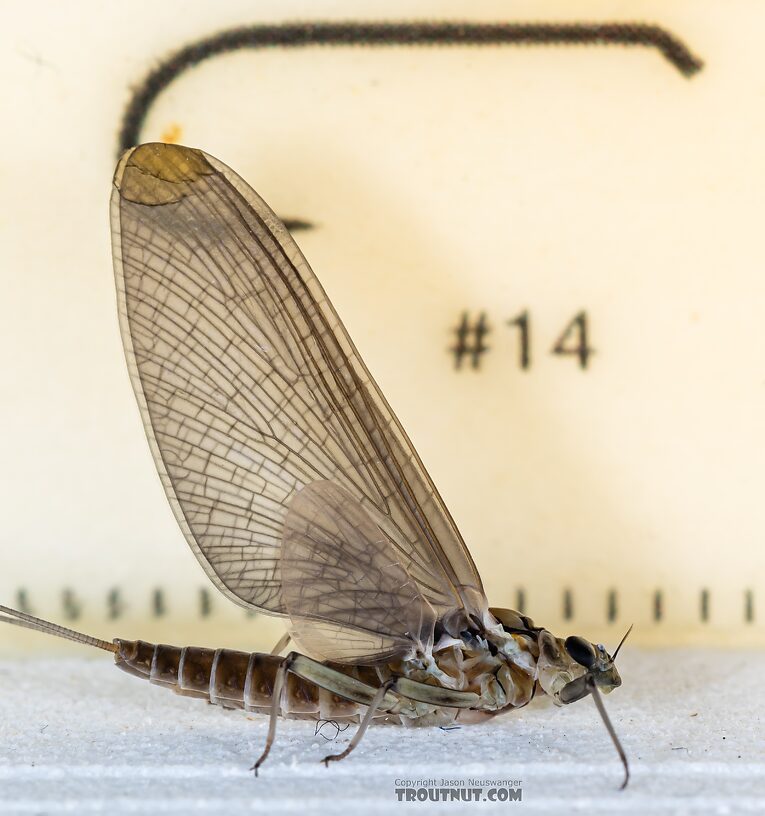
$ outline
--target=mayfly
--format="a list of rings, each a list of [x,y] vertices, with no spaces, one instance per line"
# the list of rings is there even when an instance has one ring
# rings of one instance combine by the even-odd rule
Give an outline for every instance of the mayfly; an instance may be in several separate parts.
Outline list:
[[[288,231],[261,198],[228,167],[200,150],[165,144],[145,144],[127,151],[117,165],[111,202],[113,248],[119,315],[128,366],[150,445],[165,492],[186,539],[212,582],[235,604],[285,618],[287,633],[271,654],[96,639],[2,606],[0,620],[111,651],[120,669],[178,693],[227,707],[267,713],[270,717],[265,749],[252,768],[257,772],[272,748],[278,715],[360,722],[346,749],[323,760],[341,760],[354,749],[373,720],[436,726],[479,721],[527,704],[538,690],[564,705],[591,695],[618,750],[628,783],[629,765],[599,695],[621,685],[614,654],[577,636],[557,638],[522,613],[489,606],[475,564],[453,520],[410,441],[360,357],[345,328]],[[297,649],[281,655],[290,639]]]

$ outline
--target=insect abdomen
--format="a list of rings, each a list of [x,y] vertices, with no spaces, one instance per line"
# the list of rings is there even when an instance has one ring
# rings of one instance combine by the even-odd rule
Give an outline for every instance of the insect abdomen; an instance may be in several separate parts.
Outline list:
[[[227,649],[211,649],[199,647],[178,647],[139,641],[118,640],[115,662],[118,667],[129,674],[146,679],[151,683],[169,688],[181,695],[203,699],[227,708],[237,708],[249,711],[269,711],[276,673],[283,659],[279,656],[263,653],[249,653]],[[358,712],[358,706],[293,674],[288,674],[281,709],[281,715],[317,717],[325,719],[334,719],[355,716]]]

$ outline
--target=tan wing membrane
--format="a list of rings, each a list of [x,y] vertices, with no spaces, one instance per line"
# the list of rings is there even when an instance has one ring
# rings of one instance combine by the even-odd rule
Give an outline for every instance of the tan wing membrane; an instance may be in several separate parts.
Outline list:
[[[117,169],[112,204],[113,243],[119,312],[129,369],[153,453],[166,493],[188,542],[216,585],[238,604],[286,615],[280,560],[285,518],[296,494],[311,483],[331,481],[357,504],[332,523],[342,524],[363,508],[384,532],[391,552],[437,615],[462,607],[479,615],[486,605],[478,572],[452,520],[410,442],[360,358],[340,320],[288,232],[267,205],[233,172],[203,152],[173,145],[146,144],[125,153]],[[346,563],[345,582],[358,581],[358,569]],[[409,624],[402,620],[396,632],[403,637]],[[310,495],[315,505],[321,492]]]
[[[423,648],[432,643],[435,613],[399,559],[395,546],[361,503],[338,485],[325,481],[310,484],[298,492],[292,500],[286,517],[281,559],[281,572],[284,602],[290,618],[290,634],[301,650],[320,659],[343,662],[379,658],[381,654],[402,656],[416,646]],[[327,627],[327,621],[342,628]]]

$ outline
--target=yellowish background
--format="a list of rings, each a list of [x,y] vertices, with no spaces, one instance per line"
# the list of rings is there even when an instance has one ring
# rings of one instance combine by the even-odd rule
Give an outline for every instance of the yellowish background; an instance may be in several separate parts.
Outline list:
[[[367,2],[8,2],[0,32],[0,79],[5,105],[0,140],[0,440],[0,602],[14,604],[23,588],[33,612],[99,634],[221,646],[270,647],[282,629],[278,621],[248,617],[209,586],[175,524],[151,460],[123,360],[113,292],[107,211],[118,126],[129,88],[170,51],[220,29],[242,24],[296,20],[466,19],[473,21],[642,21],[660,24],[680,37],[707,65],[693,80],[684,78],[652,48],[275,49],[220,57],[188,73],[161,96],[142,135],[148,141],[172,133],[231,164],[280,214],[314,220],[319,228],[296,237],[417,447],[474,553],[492,604],[513,606],[522,587],[529,615],[552,628],[613,640],[633,620],[640,643],[760,643],[765,633],[758,605],[765,603],[765,251],[762,237],[765,115],[765,5],[749,2]],[[448,351],[460,315],[483,310],[492,328],[480,371],[455,371]],[[548,351],[568,321],[585,308],[596,353],[588,371]],[[502,325],[525,308],[532,314],[532,369],[517,369],[517,331]],[[0,647],[53,648],[46,638],[0,631]],[[106,597],[116,587],[125,606],[121,618],[109,621]],[[61,600],[66,588],[74,594],[81,616],[69,622]],[[606,623],[607,592],[617,592],[617,620]],[[154,589],[164,590],[165,615],[151,615]],[[199,620],[199,591],[208,588],[211,616]],[[573,592],[573,619],[563,621],[562,592]],[[709,621],[699,619],[700,590],[709,590]],[[753,592],[755,620],[744,622],[744,594]],[[664,595],[664,619],[653,621],[653,594]]]

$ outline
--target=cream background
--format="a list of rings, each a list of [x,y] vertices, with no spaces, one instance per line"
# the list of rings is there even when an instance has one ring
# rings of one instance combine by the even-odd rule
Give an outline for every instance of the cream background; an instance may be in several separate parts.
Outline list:
[[[107,207],[118,126],[129,88],[157,61],[185,43],[237,24],[311,19],[638,20],[661,24],[685,41],[707,66],[688,81],[653,49],[571,48],[274,50],[223,56],[185,75],[161,96],[142,135],[148,141],[178,125],[183,143],[199,146],[234,167],[280,214],[314,219],[320,228],[296,237],[448,502],[483,575],[492,604],[514,606],[519,585],[525,588],[528,614],[553,628],[613,639],[633,620],[641,643],[762,641],[762,623],[742,624],[743,591],[765,599],[765,300],[763,230],[765,57],[761,45],[765,6],[750,2],[369,2],[140,2],[5,2],[0,35],[3,127],[0,131],[0,442],[0,602],[15,603],[18,588],[25,587],[34,612],[66,623],[60,593],[70,587],[83,606],[75,626],[100,634],[216,645],[270,646],[280,623],[261,617],[253,621],[209,587],[214,613],[201,624],[196,613],[198,590],[209,585],[178,531],[153,467],[123,360],[112,281]],[[461,311],[485,311],[493,329],[481,371],[454,371],[448,350]],[[588,371],[547,353],[563,326],[583,307],[589,314],[595,355]],[[533,368],[517,370],[516,332],[501,325],[527,307],[533,316]],[[0,646],[54,647],[41,636],[2,631]],[[127,605],[122,620],[106,620],[105,595],[119,586]],[[156,586],[167,592],[167,614],[150,620],[150,596]],[[606,593],[619,593],[618,622],[604,626]],[[658,587],[664,593],[665,619],[653,624],[651,597]],[[574,591],[574,619],[561,622],[562,588]],[[711,590],[710,622],[698,622],[699,591]]]

